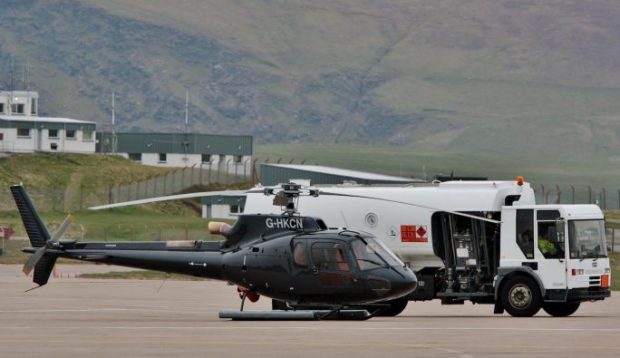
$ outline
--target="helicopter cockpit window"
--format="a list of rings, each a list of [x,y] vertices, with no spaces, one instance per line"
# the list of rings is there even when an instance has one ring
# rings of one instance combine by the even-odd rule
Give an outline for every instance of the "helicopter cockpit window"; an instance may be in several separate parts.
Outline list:
[[[396,257],[380,242],[370,238],[365,238],[364,240],[358,239],[351,242],[352,250],[359,267],[362,271],[379,267],[394,266],[403,266],[404,264]]]
[[[307,267],[308,265],[308,261],[306,251],[306,247],[304,242],[296,242],[294,243],[293,254],[293,260],[295,264],[296,265],[300,267]]]
[[[344,245],[340,243],[320,242],[313,244],[311,252],[314,265],[320,270],[349,271],[349,266]]]

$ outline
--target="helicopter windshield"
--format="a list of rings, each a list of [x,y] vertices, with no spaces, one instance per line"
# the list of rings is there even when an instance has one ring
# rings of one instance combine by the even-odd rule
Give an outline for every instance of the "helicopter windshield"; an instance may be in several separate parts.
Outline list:
[[[404,264],[388,249],[382,243],[370,238],[365,238],[363,239],[358,239],[351,241],[351,247],[360,270],[363,271],[381,267],[394,266],[403,266]]]

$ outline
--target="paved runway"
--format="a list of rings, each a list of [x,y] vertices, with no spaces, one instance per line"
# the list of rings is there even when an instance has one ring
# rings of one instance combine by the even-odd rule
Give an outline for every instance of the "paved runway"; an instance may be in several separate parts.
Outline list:
[[[234,287],[218,282],[190,282],[168,281],[160,288],[162,281],[54,279],[45,287],[24,294],[34,284],[20,275],[18,266],[0,266],[0,357],[126,357],[130,356],[151,357],[185,356],[218,357],[443,357],[498,357],[507,356],[552,357],[583,356],[620,357],[620,294],[616,293],[608,301],[583,304],[574,317],[552,319],[543,312],[532,318],[516,318],[493,315],[490,305],[442,306],[436,302],[411,303],[403,314],[394,318],[377,318],[361,322],[236,322],[217,319],[219,309],[238,309],[239,301]],[[104,266],[75,265],[59,270],[63,272],[110,270]],[[248,305],[246,309],[268,309],[271,303],[262,297],[258,303]]]

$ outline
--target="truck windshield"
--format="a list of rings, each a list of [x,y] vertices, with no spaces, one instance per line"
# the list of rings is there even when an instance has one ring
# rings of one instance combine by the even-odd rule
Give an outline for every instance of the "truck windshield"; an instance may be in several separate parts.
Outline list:
[[[403,266],[403,263],[381,243],[371,238],[366,238],[362,239],[356,239],[351,242],[351,247],[359,267],[362,271],[380,267],[393,266]]]
[[[585,258],[593,258],[606,257],[608,256],[607,252],[605,234],[603,220],[574,220],[569,222],[569,235],[570,257],[582,259]]]

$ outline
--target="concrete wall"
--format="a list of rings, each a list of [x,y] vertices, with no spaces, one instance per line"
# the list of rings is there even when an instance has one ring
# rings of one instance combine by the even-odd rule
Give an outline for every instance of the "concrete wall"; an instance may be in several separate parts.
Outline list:
[[[84,140],[84,135],[82,130],[75,130],[75,138],[66,138],[65,130],[59,128],[57,138],[49,138],[49,129],[29,129],[29,136],[17,136],[17,128],[0,128],[0,132],[3,138],[0,142],[0,151],[5,152],[33,152],[37,151],[52,152],[95,153],[95,132],[93,132],[91,140]],[[52,149],[52,144],[55,144],[56,150]]]
[[[203,205],[202,213],[203,213],[202,217],[206,219],[218,218],[233,219],[233,220],[237,218],[237,216],[231,214],[229,205],[223,204],[225,205]]]

